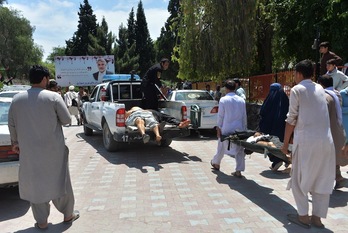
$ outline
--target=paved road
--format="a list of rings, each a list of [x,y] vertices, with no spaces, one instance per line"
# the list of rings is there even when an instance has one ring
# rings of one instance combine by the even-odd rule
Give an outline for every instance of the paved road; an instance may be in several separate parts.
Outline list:
[[[135,145],[125,148],[123,152],[111,153],[103,149],[101,133],[91,137],[84,137],[82,127],[72,126],[64,129],[70,151],[70,167],[76,200],[76,208],[80,210],[81,218],[71,226],[62,225],[62,215],[52,206],[48,232],[74,232],[78,233],[113,232],[179,232],[233,232],[237,233],[294,232],[348,232],[348,189],[344,188],[340,191],[334,191],[331,200],[328,218],[324,220],[327,230],[314,229],[306,230],[291,224],[286,219],[286,214],[296,212],[291,191],[285,190],[289,177],[285,174],[271,172],[267,167],[271,164],[260,154],[255,153],[246,157],[245,180],[230,176],[236,163],[231,157],[225,157],[220,172],[211,171],[210,160],[216,149],[216,138],[211,133],[200,139],[194,136],[174,141],[170,148],[161,148],[154,145]],[[33,228],[34,220],[28,203],[19,199],[16,188],[0,189],[0,232],[38,232]],[[343,168],[343,176],[348,177],[347,168]]]

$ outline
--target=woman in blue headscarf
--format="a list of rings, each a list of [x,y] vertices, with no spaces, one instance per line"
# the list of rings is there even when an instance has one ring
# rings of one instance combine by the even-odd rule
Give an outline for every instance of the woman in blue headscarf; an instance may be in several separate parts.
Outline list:
[[[273,136],[277,136],[281,142],[283,142],[285,129],[285,122],[287,112],[288,114],[289,104],[289,99],[282,88],[281,84],[277,83],[271,84],[269,93],[260,109],[260,113],[261,119],[259,125],[260,131],[265,134],[269,134]],[[271,169],[276,172],[283,163],[283,160],[268,153],[269,158],[272,163]]]

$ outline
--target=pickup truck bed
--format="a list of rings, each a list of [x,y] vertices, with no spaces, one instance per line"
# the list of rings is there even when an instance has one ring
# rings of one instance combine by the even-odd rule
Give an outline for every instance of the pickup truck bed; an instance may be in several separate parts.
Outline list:
[[[134,106],[142,106],[140,87],[140,82],[111,81],[111,82],[99,84],[94,89],[88,101],[84,103],[82,109],[84,121],[84,132],[86,136],[91,136],[94,130],[103,132],[103,139],[104,147],[109,151],[116,151],[121,149],[125,144],[129,144],[139,142],[143,143],[142,138],[136,127],[125,127],[125,112]],[[190,135],[190,131],[187,127],[182,129],[174,125],[169,124],[165,122],[160,122],[160,133],[162,137],[160,146],[169,146],[171,143],[173,138],[180,137],[184,137]],[[185,120],[187,116],[187,111],[186,106],[183,102],[173,101],[160,101],[159,106],[161,111],[174,117],[179,120]],[[150,135],[150,141],[155,141],[155,136],[151,129],[146,128],[146,133]]]

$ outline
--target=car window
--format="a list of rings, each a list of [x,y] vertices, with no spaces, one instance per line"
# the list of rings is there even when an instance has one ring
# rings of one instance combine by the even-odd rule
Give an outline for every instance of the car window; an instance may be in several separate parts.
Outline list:
[[[117,84],[113,84],[112,88],[113,98],[114,101],[119,99],[118,92],[118,85]]]
[[[7,97],[11,98],[16,94],[19,92],[1,92],[0,95],[0,97]]]
[[[134,99],[140,99],[142,98],[142,94],[141,87],[140,85],[132,85],[133,100]]]
[[[8,111],[10,106],[10,102],[0,102],[0,125],[7,125],[8,123]]]
[[[208,92],[204,92],[205,91],[201,92],[180,92],[176,93],[176,100],[213,100],[213,98]]]
[[[124,85],[120,85],[120,99],[131,99],[131,96],[130,85],[128,84]]]
[[[113,87],[113,96],[114,100],[123,99],[141,99],[142,97],[141,86],[139,85],[131,85],[128,83],[124,83],[126,84],[114,84]],[[132,88],[132,92],[131,94],[131,90]],[[117,94],[120,93],[120,95]]]
[[[96,101],[96,95],[98,87],[95,87],[92,92],[90,96],[90,100],[93,102]]]

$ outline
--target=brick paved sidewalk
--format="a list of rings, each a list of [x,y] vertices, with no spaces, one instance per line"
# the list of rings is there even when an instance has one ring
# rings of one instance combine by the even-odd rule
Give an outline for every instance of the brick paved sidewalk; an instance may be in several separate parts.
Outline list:
[[[231,176],[235,163],[234,159],[226,156],[222,163],[220,172],[212,171],[210,161],[216,149],[216,142],[215,138],[199,139],[192,137],[174,141],[170,148],[160,148],[155,145],[138,145],[129,147],[121,152],[113,153],[106,152],[102,145],[101,134],[90,137],[84,137],[81,127],[64,128],[70,150],[70,167],[76,200],[76,209],[80,210],[81,216],[72,226],[62,225],[62,215],[52,206],[48,232],[130,232],[233,232],[237,233],[294,232],[348,232],[348,211],[347,207],[348,188],[333,192],[328,217],[322,221],[328,228],[323,230],[313,228],[308,231],[286,221],[286,214],[296,212],[291,191],[285,190],[289,178],[288,174],[274,173],[269,170],[270,163],[263,155],[255,153],[246,157],[245,179],[236,178]],[[20,200],[13,189],[0,189],[0,232],[38,232],[33,227],[34,219],[27,203]],[[348,177],[347,168],[342,168],[343,177]]]

